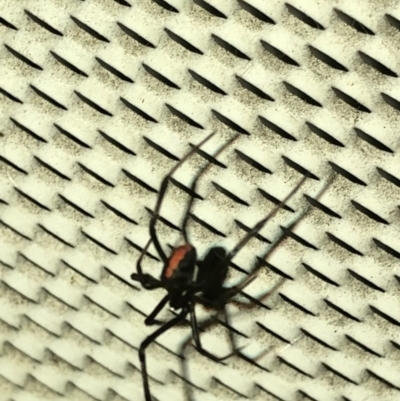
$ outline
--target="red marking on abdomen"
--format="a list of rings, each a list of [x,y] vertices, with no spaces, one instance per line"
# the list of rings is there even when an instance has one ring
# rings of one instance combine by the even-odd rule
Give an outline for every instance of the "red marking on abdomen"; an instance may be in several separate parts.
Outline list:
[[[174,250],[168,262],[168,264],[165,270],[164,276],[167,278],[170,278],[178,267],[180,262],[184,259],[185,255],[193,248],[190,244],[186,244],[181,246],[180,246]]]

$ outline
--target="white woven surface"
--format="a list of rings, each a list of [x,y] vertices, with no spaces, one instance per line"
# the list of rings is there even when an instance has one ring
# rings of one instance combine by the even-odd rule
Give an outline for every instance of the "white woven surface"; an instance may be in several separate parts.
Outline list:
[[[400,400],[400,263],[399,206],[400,193],[399,126],[400,94],[398,81],[400,41],[400,8],[395,1],[306,1],[220,0],[168,0],[177,13],[149,0],[26,1],[0,0],[0,212],[0,400],[143,400],[137,350],[142,340],[155,329],[142,322],[165,292],[140,290],[138,283],[123,284],[116,275],[128,282],[141,248],[148,240],[149,214],[144,207],[154,208],[161,179],[184,154],[210,131],[218,133],[203,149],[209,154],[239,131],[242,136],[218,158],[225,168],[214,165],[202,178],[197,192],[205,199],[195,204],[194,214],[220,233],[213,233],[198,222],[190,222],[190,235],[201,256],[213,244],[231,248],[244,234],[234,219],[249,227],[274,208],[261,191],[281,200],[301,178],[293,162],[319,179],[309,179],[289,205],[295,212],[281,211],[260,233],[271,240],[308,205],[302,194],[315,197],[336,170],[335,180],[320,200],[326,211],[314,207],[294,231],[304,243],[289,238],[269,260],[273,270],[265,268],[247,291],[254,296],[272,287],[282,275],[290,278],[268,302],[272,309],[230,307],[232,325],[248,337],[237,340],[250,358],[268,349],[257,367],[235,356],[222,365],[207,360],[190,347],[186,351],[191,382],[204,390],[194,390],[195,400],[391,400]],[[190,331],[188,327],[177,327],[164,335],[147,351],[152,393],[161,401],[186,399],[178,350]],[[177,227],[188,196],[171,185],[161,215]],[[201,335],[207,350],[222,355],[230,350],[226,330],[219,326]],[[267,244],[254,238],[233,261],[237,266],[249,272],[256,257],[266,251]],[[196,155],[174,177],[186,187],[204,159]],[[158,230],[164,246],[180,244],[179,231],[159,223]],[[145,268],[158,277],[162,265],[147,257]],[[220,191],[213,182],[243,200],[242,205]],[[228,284],[245,276],[233,268]],[[260,164],[257,168],[248,163],[246,157]],[[318,248],[305,247],[304,240]],[[164,319],[174,316],[165,310]]]

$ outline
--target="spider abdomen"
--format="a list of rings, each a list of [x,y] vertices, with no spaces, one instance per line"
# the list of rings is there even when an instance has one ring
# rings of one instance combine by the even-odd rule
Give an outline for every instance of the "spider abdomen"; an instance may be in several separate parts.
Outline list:
[[[199,272],[196,280],[201,289],[204,298],[212,299],[217,298],[221,291],[222,286],[227,276],[228,272],[229,263],[226,259],[226,250],[221,247],[213,247],[208,252],[203,260],[198,262],[199,266]]]
[[[196,250],[191,244],[185,244],[174,249],[171,255],[168,259],[164,267],[161,277],[162,280],[166,282],[168,281],[170,282],[174,281],[181,282],[192,282],[195,268],[196,258]]]

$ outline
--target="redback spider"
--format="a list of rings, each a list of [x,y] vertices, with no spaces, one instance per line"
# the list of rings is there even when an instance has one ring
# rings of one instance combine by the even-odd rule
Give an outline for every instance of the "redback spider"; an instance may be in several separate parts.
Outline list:
[[[195,152],[215,134],[211,133],[182,158],[163,179],[154,211],[149,225],[150,239],[143,250],[136,264],[137,272],[131,275],[132,280],[139,281],[143,288],[150,290],[158,288],[163,288],[168,292],[145,320],[145,324],[149,325],[159,323],[155,319],[167,303],[174,309],[182,310],[174,318],[164,324],[145,339],[141,344],[139,351],[144,391],[146,401],[152,401],[148,380],[145,353],[146,348],[159,336],[174,326],[184,321],[189,313],[193,337],[198,351],[203,355],[215,361],[220,361],[237,352],[237,350],[223,358],[218,358],[204,349],[201,344],[198,326],[194,307],[196,303],[219,310],[224,308],[227,302],[233,297],[239,293],[256,278],[256,272],[250,274],[237,285],[229,288],[222,286],[228,274],[228,268],[232,259],[242,248],[278,211],[300,187],[307,177],[303,178],[283,201],[278,205],[264,218],[257,223],[228,254],[223,247],[212,247],[207,253],[203,260],[198,260],[195,247],[189,243],[187,232],[187,225],[194,199],[192,195],[187,207],[183,223],[182,232],[185,244],[174,249],[169,257],[167,257],[159,242],[155,228],[164,196],[166,192],[169,180],[176,170]],[[155,278],[148,274],[143,273],[141,265],[142,259],[152,241],[164,265],[160,279]],[[195,193],[198,179],[204,172],[209,165],[209,162],[196,176],[191,185],[191,192]],[[240,135],[237,135],[218,150],[213,156],[214,158]]]

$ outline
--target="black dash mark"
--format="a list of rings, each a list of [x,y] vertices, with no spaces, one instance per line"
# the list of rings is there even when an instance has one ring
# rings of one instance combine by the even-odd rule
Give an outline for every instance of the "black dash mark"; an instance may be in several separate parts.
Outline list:
[[[138,225],[138,223],[134,220],[128,217],[128,216],[121,212],[119,210],[112,206],[110,204],[103,200],[101,200],[101,202],[103,205],[117,216],[133,224]]]
[[[144,46],[154,49],[156,48],[156,46],[152,44],[152,43],[135,32],[121,23],[117,22],[117,24],[124,33],[129,36],[137,42]]]
[[[293,141],[297,141],[297,139],[289,133],[280,127],[269,120],[259,115],[258,118],[262,124],[268,128],[272,131],[277,134],[283,138]]]
[[[61,199],[68,205],[82,214],[90,218],[94,218],[94,215],[93,215],[74,203],[64,196],[60,194],[58,194],[58,197]]]
[[[21,61],[33,68],[43,71],[43,68],[39,65],[35,63],[28,58],[12,48],[6,44],[4,44],[5,48],[15,57],[19,59]]]
[[[229,18],[226,15],[216,8],[210,4],[203,0],[193,0],[193,2],[214,16],[220,18],[225,19]]]
[[[137,154],[113,138],[102,131],[100,130],[98,130],[98,131],[103,138],[110,143],[125,153],[134,156]]]
[[[371,110],[369,109],[365,106],[352,97],[340,90],[332,86],[332,90],[338,98],[352,107],[357,110],[363,112],[367,113],[371,113]]]
[[[257,188],[257,189],[264,198],[265,198],[276,205],[278,205],[282,202],[281,201],[268,193],[264,190],[260,188]],[[286,204],[282,206],[281,209],[294,213],[295,211],[287,205]]]
[[[320,202],[317,200],[313,198],[308,195],[304,194],[304,196],[309,203],[313,206],[319,209],[323,212],[333,217],[341,219],[341,216],[331,209],[324,205]]]
[[[232,129],[237,132],[246,135],[250,135],[250,133],[248,131],[241,127],[237,124],[217,111],[213,109],[211,110],[213,114],[218,120]]]
[[[354,316],[338,306],[333,303],[327,299],[324,299],[324,302],[332,309],[344,316],[352,320],[357,322],[361,322],[361,320]]]
[[[375,33],[370,29],[354,18],[350,16],[342,11],[336,8],[334,8],[334,10],[340,19],[352,28],[356,30],[361,33],[371,35],[375,35]]]
[[[306,124],[311,131],[315,134],[329,143],[336,146],[341,147],[345,147],[345,145],[341,142],[329,134],[325,131],[319,128],[313,124],[307,121]]]
[[[367,186],[367,184],[360,179],[343,168],[334,163],[329,161],[328,163],[329,163],[333,170],[337,173],[341,175],[350,181],[356,184],[364,186]]]
[[[315,57],[329,66],[333,68],[341,71],[348,72],[349,70],[343,65],[336,60],[329,56],[325,53],[314,47],[310,45],[308,46],[313,56]]]
[[[275,21],[265,14],[253,6],[242,0],[237,0],[242,9],[246,11],[258,19],[266,23],[272,24],[275,25]]]
[[[396,73],[381,63],[365,53],[361,51],[358,52],[361,58],[364,62],[372,67],[376,70],[383,74],[388,76],[397,78],[398,76]]]
[[[257,96],[265,100],[272,101],[274,101],[274,99],[263,91],[238,75],[235,75],[235,77],[238,81],[242,87],[248,90]]]
[[[125,106],[138,115],[147,121],[154,122],[152,123],[157,123],[159,122],[148,114],[143,111],[136,106],[131,103],[122,97],[120,97],[120,99]]]
[[[50,54],[61,64],[65,67],[69,69],[75,73],[84,77],[89,77],[89,75],[75,66],[71,63],[66,60],[53,51],[50,51]]]
[[[183,121],[192,126],[199,129],[204,129],[204,127],[200,124],[172,106],[170,104],[166,103],[165,105],[171,113],[172,114]]]
[[[309,265],[304,263],[302,263],[303,266],[307,271],[323,281],[331,285],[333,285],[337,287],[340,287],[340,284],[337,283],[331,279],[320,272]]]
[[[236,57],[246,60],[250,61],[252,59],[251,58],[241,51],[221,38],[214,34],[211,34],[211,36],[218,45]]]
[[[25,9],[24,11],[28,16],[31,19],[40,26],[48,31],[53,34],[59,36],[63,36],[62,32],[61,32],[53,27],[52,26],[33,14],[27,10]]]
[[[150,146],[156,150],[160,153],[172,160],[177,161],[179,161],[179,158],[168,151],[161,146],[157,144],[145,136],[143,136],[143,138],[148,144]]]
[[[212,91],[219,94],[223,95],[227,95],[227,93],[211,82],[195,72],[195,71],[192,70],[190,68],[188,71],[193,78],[202,85],[206,87]]]
[[[272,174],[272,171],[267,168],[256,161],[249,156],[246,155],[242,152],[236,149],[235,148],[235,152],[238,156],[238,157],[251,166],[264,173],[271,174]]]
[[[74,93],[85,103],[100,113],[111,117],[113,116],[112,113],[111,113],[97,104],[96,103],[85,96],[79,93],[78,91],[74,90]]]
[[[9,99],[14,102],[22,104],[24,103],[19,99],[4,89],[0,87],[0,94],[1,94]]]
[[[354,127],[354,129],[358,137],[360,138],[371,145],[380,150],[389,153],[394,153],[394,151],[392,150],[384,144],[365,132],[358,128]]]
[[[326,29],[322,25],[312,18],[303,12],[288,3],[284,3],[287,8],[290,14],[291,14],[300,20],[308,25],[312,28],[320,30],[324,30]]]
[[[351,200],[351,202],[356,209],[370,218],[374,220],[379,223],[386,224],[384,225],[389,225],[389,222],[381,217],[377,214],[368,209],[359,203],[353,200]]]
[[[326,234],[330,239],[332,241],[338,245],[345,249],[351,253],[360,256],[364,256],[363,253],[362,253],[353,247],[337,237],[332,234],[328,232],[326,232]]]
[[[1,24],[7,27],[8,28],[12,29],[17,31],[18,29],[18,28],[0,16],[0,24]]]
[[[172,81],[146,64],[144,63],[142,63],[143,68],[147,71],[146,72],[152,76],[159,81],[170,87],[174,89],[180,89],[180,87]]]
[[[213,227],[209,224],[204,221],[192,213],[190,213],[190,217],[196,222],[214,234],[226,238],[226,235],[222,232]]]
[[[268,43],[263,40],[260,40],[261,43],[264,49],[281,61],[287,64],[292,65],[298,67],[301,65],[298,63],[293,59],[284,53],[280,50]]]
[[[68,110],[66,106],[65,106],[48,95],[34,86],[35,85],[29,84],[30,87],[36,94],[44,99],[54,106],[63,110]]]
[[[288,91],[310,105],[319,107],[323,107],[321,103],[314,99],[303,91],[290,84],[287,82],[283,81],[283,83]]]
[[[140,179],[131,173],[124,169],[122,169],[123,173],[130,179],[144,188],[150,192],[157,193],[158,191],[150,186]]]
[[[130,78],[112,66],[99,58],[100,57],[95,57],[96,61],[105,69],[117,77],[122,80],[130,83],[134,83],[134,81]]]
[[[81,169],[94,178],[103,184],[110,187],[116,187],[112,183],[102,177],[98,174],[81,163],[79,162],[77,162]]]
[[[248,202],[245,201],[236,195],[224,188],[220,185],[213,181],[212,182],[213,186],[220,192],[235,202],[245,206],[250,206]]]
[[[189,51],[196,53],[200,55],[201,55],[205,54],[199,49],[178,35],[171,31],[167,28],[164,28],[164,30],[170,38],[183,47]]]
[[[69,132],[57,124],[55,123],[53,123],[53,124],[58,131],[65,136],[74,142],[81,146],[86,148],[91,149],[91,146],[87,144],[78,138],[73,135]]]
[[[108,252],[113,254],[116,255],[117,255],[117,252],[116,252],[112,249],[108,247],[102,243],[98,240],[93,237],[85,232],[84,230],[81,230],[82,235],[84,236],[97,245]]]
[[[31,196],[22,191],[21,189],[14,187],[14,190],[20,195],[24,198],[26,199],[40,208],[45,210],[47,211],[51,211],[51,209],[46,206],[35,199]]]
[[[14,118],[10,117],[10,120],[20,129],[35,139],[41,142],[45,143],[49,142],[48,141],[37,134],[16,120]]]
[[[355,278],[361,282],[365,285],[377,291],[379,291],[383,293],[387,292],[386,291],[371,281],[360,275],[354,271],[350,269],[347,269],[350,274]]]
[[[93,37],[103,42],[110,43],[110,40],[105,37],[95,30],[86,24],[82,22],[75,17],[71,15],[70,17],[77,26],[84,31]]]
[[[6,164],[14,169],[19,172],[25,175],[28,175],[28,172],[23,169],[15,164],[4,157],[0,155],[0,161]]]
[[[320,181],[320,180],[317,176],[313,174],[303,167],[297,163],[285,156],[282,156],[282,157],[284,161],[287,165],[295,170],[301,174],[308,177],[309,178],[315,180]]]
[[[75,246],[54,233],[47,228],[43,225],[39,223],[38,222],[38,226],[46,233],[60,242],[69,247],[74,248],[75,248]]]

